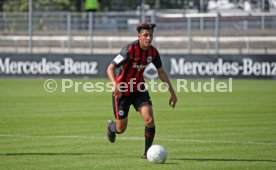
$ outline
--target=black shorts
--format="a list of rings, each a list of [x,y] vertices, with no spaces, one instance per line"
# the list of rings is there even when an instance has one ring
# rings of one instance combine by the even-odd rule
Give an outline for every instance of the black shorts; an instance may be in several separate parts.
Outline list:
[[[112,96],[113,108],[114,114],[116,119],[118,119],[118,120],[126,118],[128,115],[129,110],[131,105],[133,105],[136,111],[138,111],[139,107],[143,105],[143,104],[147,104],[152,105],[152,104],[148,91],[144,91],[146,92],[136,92],[130,93],[130,95],[129,96],[125,96],[123,95],[119,97],[117,96]]]

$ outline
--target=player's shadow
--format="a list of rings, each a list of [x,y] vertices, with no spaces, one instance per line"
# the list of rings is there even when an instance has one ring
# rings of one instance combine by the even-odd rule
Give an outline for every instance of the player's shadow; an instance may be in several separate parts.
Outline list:
[[[73,156],[88,155],[96,155],[111,154],[111,155],[114,154],[123,154],[121,153],[40,153],[36,152],[38,153],[0,153],[0,156]]]
[[[203,161],[201,162],[208,161],[215,161],[230,162],[269,162],[276,163],[276,160],[262,159],[235,159],[227,158],[229,159],[225,158],[169,158],[169,160],[173,160],[186,161]]]

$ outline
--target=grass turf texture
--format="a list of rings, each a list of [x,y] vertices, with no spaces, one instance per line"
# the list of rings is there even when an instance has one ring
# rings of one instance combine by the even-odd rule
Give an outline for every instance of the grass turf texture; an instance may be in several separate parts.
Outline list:
[[[168,152],[168,158],[165,164],[161,165],[152,164],[140,158],[143,154],[144,142],[144,126],[140,115],[131,108],[129,116],[129,125],[127,131],[123,134],[118,136],[115,144],[109,143],[105,137],[107,120],[114,117],[111,104],[111,94],[107,92],[103,93],[88,93],[81,90],[76,94],[72,89],[63,94],[60,89],[52,93],[45,92],[43,86],[45,79],[0,79],[0,169],[112,169],[164,169],[168,170],[173,169],[225,169],[229,170],[244,169],[276,169],[276,81],[252,80],[233,80],[233,93],[178,93],[178,105],[173,111],[168,105],[169,93],[151,93],[153,103],[157,130],[155,144],[160,144],[165,146]],[[84,79],[74,81],[90,82],[107,81],[99,79]],[[60,86],[61,80],[57,79]]]

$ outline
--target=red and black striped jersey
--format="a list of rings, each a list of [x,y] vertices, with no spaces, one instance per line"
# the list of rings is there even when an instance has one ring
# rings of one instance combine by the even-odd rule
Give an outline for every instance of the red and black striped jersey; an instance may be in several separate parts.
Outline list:
[[[117,83],[121,83],[123,82],[127,84],[128,84],[128,88],[124,95],[129,95],[130,92],[134,92],[137,91],[137,85],[141,82],[145,82],[144,79],[143,75],[145,68],[148,64],[153,63],[157,69],[161,68],[162,67],[162,63],[160,57],[160,56],[156,48],[152,45],[145,51],[140,48],[139,41],[137,40],[133,42],[128,44],[127,46],[123,47],[119,54],[115,57],[112,63],[117,69],[116,79]],[[133,87],[129,87],[131,81]]]

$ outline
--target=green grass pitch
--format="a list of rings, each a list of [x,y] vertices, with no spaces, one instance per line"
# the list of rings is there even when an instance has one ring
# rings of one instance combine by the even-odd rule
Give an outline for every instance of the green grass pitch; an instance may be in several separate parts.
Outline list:
[[[276,81],[254,80],[233,80],[233,93],[177,93],[179,101],[175,109],[171,109],[168,105],[169,93],[150,93],[153,101],[156,126],[156,139],[154,143],[164,145],[168,152],[168,158],[165,164],[155,165],[140,158],[143,152],[144,144],[144,126],[140,115],[131,108],[129,116],[129,125],[127,131],[123,134],[118,136],[116,143],[112,144],[106,140],[106,120],[114,118],[111,105],[111,94],[107,92],[103,93],[95,92],[88,93],[81,90],[77,93],[72,90],[62,93],[58,86],[57,92],[49,93],[44,91],[43,84],[46,79],[0,79],[0,169],[24,169],[28,170],[35,169],[95,169],[99,170],[116,169],[136,169],[149,170],[162,169],[166,170],[187,169],[224,170],[250,169],[271,170],[276,168]],[[88,81],[92,82],[107,81],[102,79],[73,79],[77,81]],[[60,86],[61,80],[57,79]],[[174,87],[177,82],[173,81]]]

